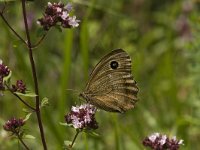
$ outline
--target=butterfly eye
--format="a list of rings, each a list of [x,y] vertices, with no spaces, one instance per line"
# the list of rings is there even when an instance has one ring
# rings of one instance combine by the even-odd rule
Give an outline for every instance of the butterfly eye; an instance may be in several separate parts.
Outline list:
[[[110,63],[110,67],[113,69],[117,69],[119,65],[117,61],[113,61]]]

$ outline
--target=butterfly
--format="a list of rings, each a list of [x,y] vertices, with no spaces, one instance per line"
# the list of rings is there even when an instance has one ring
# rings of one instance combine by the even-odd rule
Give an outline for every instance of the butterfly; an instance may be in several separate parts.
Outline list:
[[[114,112],[118,112],[122,113],[130,109],[134,108],[135,104],[137,100],[137,94],[139,90],[133,77],[131,73],[131,60],[130,56],[123,50],[121,49],[117,49],[112,51],[102,58],[99,62],[94,68],[90,75],[89,79],[86,85],[85,90],[81,93],[79,95],[89,103],[96,106],[97,107],[106,111]]]

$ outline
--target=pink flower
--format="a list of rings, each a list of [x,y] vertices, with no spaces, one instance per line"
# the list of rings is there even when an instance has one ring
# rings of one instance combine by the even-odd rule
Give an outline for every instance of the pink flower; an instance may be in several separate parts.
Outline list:
[[[97,129],[98,127],[98,122],[97,124],[95,117],[96,109],[93,105],[87,104],[83,104],[85,105],[76,106],[72,106],[71,111],[71,112],[66,115],[65,118],[65,119],[68,124],[72,124],[72,126],[76,129]]]
[[[45,12],[43,18],[38,19],[37,24],[42,26],[44,30],[48,31],[51,27],[59,25],[60,26],[64,28],[74,28],[79,26],[79,23],[80,21],[76,19],[76,16],[72,16],[71,18],[69,13],[72,11],[72,6],[71,4],[67,4],[66,7],[62,2],[56,3],[51,4],[53,3],[48,2],[48,4],[45,10]]]
[[[178,150],[181,144],[182,146],[183,144],[183,140],[177,140],[175,136],[172,138],[171,139],[169,138],[165,135],[163,135],[159,133],[154,133],[144,139],[143,141],[143,145],[147,147],[149,147],[154,150]]]

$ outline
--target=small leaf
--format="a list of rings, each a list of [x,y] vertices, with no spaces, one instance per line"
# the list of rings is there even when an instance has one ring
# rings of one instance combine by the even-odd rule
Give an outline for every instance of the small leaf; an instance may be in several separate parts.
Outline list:
[[[13,92],[16,94],[20,96],[29,97],[34,97],[38,96],[34,93],[29,91],[26,91],[25,95],[24,93],[17,92]]]
[[[64,147],[65,145],[68,149],[72,143],[72,141],[65,140],[64,143]],[[75,143],[74,144],[75,146]]]
[[[25,108],[23,108],[22,111],[26,113],[30,113],[30,110],[29,110]]]
[[[23,138],[28,139],[35,139],[35,137],[31,135],[24,135]]]
[[[3,78],[3,82],[9,83],[10,79],[12,75],[12,71],[10,71],[8,76],[7,76]]]
[[[94,132],[89,132],[89,135],[96,137],[97,137],[101,136],[97,133],[93,131]]]
[[[49,104],[48,98],[44,97],[41,102],[41,107],[48,106]]]
[[[33,113],[29,113],[25,116],[24,121],[27,121],[30,117],[32,114]]]
[[[84,132],[94,137],[99,137],[100,135],[92,130],[83,130]]]
[[[73,127],[73,125],[71,124],[59,122],[59,124],[64,126]]]
[[[60,32],[62,32],[62,28],[58,25],[56,25],[55,28]]]

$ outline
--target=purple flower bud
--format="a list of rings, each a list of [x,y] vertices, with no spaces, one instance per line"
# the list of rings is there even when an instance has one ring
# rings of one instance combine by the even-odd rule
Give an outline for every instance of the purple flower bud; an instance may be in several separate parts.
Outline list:
[[[3,125],[4,130],[13,132],[14,133],[19,133],[20,129],[25,123],[23,120],[24,119],[19,119],[13,118],[9,120]]]
[[[84,104],[84,105],[74,107],[74,105],[71,109],[71,112],[66,115],[65,114],[65,119],[68,124],[72,124],[73,127],[77,129],[97,129],[98,127],[98,123],[96,121],[95,116],[96,108],[92,105],[88,104]]]
[[[25,93],[26,90],[26,86],[22,80],[17,80],[16,83],[16,85],[12,85],[12,90],[15,92]]]
[[[0,76],[5,77],[9,75],[10,71],[10,69],[6,66],[3,64],[2,60],[0,60]]]

